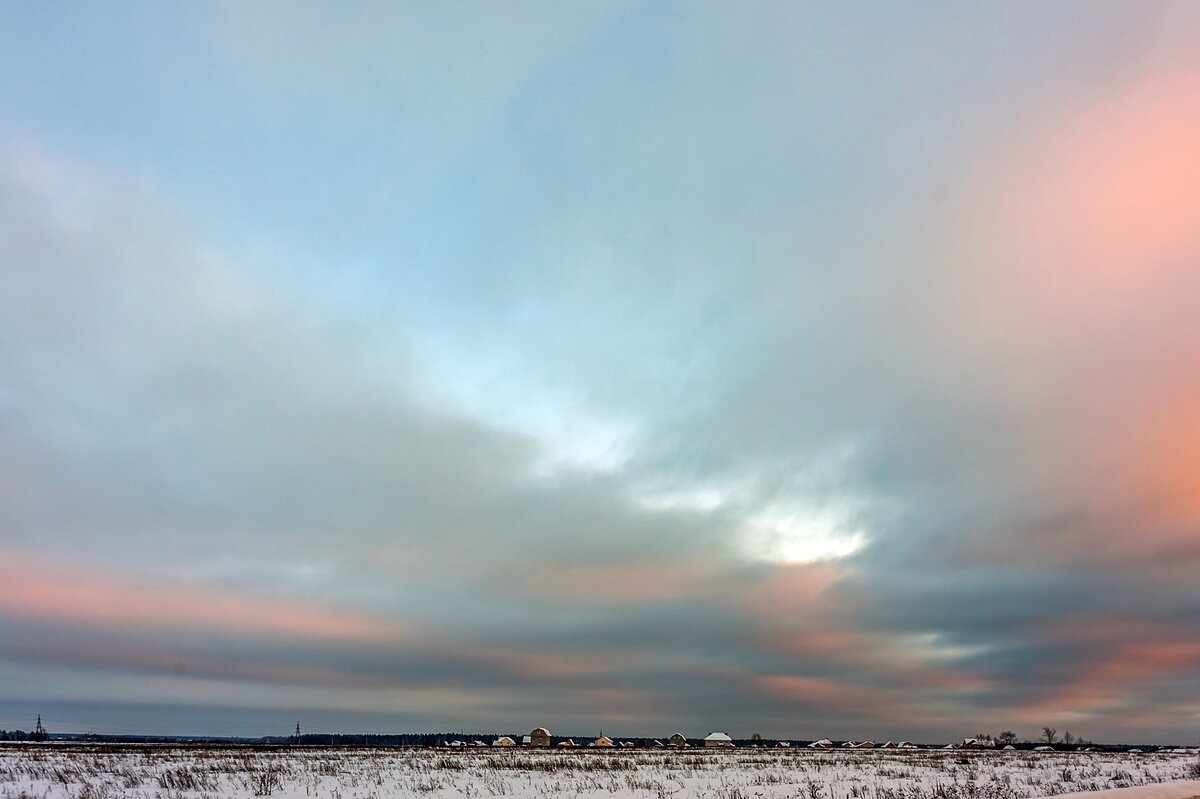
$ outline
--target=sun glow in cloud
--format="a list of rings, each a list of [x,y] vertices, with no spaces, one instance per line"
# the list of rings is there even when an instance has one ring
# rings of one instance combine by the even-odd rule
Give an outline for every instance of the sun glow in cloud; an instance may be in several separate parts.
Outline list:
[[[845,559],[861,551],[869,541],[865,532],[857,527],[851,515],[847,511],[836,508],[820,508],[794,507],[790,508],[771,508],[752,517],[744,530],[744,546],[752,558],[778,563],[798,564]]]

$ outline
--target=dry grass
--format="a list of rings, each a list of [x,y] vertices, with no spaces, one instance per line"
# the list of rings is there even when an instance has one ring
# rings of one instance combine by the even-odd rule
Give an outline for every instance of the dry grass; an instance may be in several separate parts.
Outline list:
[[[576,797],[758,799],[1021,799],[1070,792],[1132,786],[1197,777],[1200,761],[1194,756],[1151,754],[905,751],[827,751],[760,749],[667,751],[657,750],[568,751],[294,748],[62,745],[0,745],[0,799],[197,799],[269,796],[314,799],[387,799],[391,797]]]

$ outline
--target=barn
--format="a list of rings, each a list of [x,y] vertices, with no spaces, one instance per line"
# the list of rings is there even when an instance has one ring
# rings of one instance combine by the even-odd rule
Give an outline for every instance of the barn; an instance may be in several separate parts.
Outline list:
[[[681,748],[687,746],[687,738],[682,733],[676,732],[670,736],[669,741],[670,746]]]
[[[532,747],[551,747],[551,735],[547,729],[543,727],[533,728],[529,736],[529,745]]]

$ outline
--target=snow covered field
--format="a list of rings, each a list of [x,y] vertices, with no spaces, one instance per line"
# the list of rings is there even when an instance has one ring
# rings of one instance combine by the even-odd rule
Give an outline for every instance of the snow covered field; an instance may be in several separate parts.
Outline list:
[[[1016,799],[1200,778],[1200,757],[1193,754],[1143,754],[921,751],[818,751],[789,749],[580,751],[281,748],[13,744],[0,747],[0,799],[114,799],[118,797],[178,799],[267,796],[320,799],[531,797],[571,797],[765,799]]]

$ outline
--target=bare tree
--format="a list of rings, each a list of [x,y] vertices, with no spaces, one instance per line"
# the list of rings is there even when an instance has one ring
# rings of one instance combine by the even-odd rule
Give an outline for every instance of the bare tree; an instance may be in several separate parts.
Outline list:
[[[1043,732],[1042,737],[1046,742],[1048,744],[1053,745],[1057,739],[1057,729],[1054,728],[1048,727],[1043,727]]]
[[[1069,730],[1065,730],[1063,734],[1062,739],[1063,743],[1067,745],[1073,745],[1076,741],[1075,736],[1072,735]]]
[[[1018,738],[1014,731],[1004,731],[996,738],[998,745],[1010,745],[1015,744]]]

